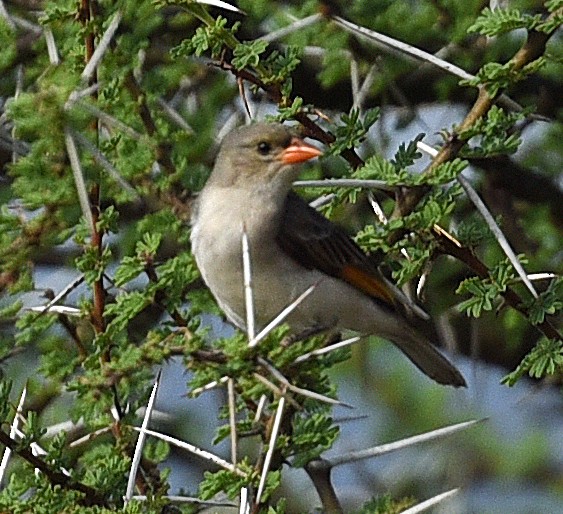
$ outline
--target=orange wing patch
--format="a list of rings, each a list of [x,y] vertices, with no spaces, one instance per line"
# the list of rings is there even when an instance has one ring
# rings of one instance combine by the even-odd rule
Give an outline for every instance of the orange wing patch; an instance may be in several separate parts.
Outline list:
[[[358,289],[372,297],[379,299],[391,305],[395,304],[393,293],[385,283],[377,277],[361,270],[353,266],[347,265],[342,269],[341,276],[344,280]]]

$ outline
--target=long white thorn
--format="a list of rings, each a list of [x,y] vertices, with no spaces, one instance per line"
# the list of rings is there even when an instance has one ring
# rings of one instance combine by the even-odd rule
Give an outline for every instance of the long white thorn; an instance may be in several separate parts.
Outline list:
[[[161,374],[159,373],[154,384],[147,406],[144,418],[140,430],[132,460],[125,497],[125,502],[130,501],[134,491],[136,477],[142,456],[142,452],[147,433],[147,429],[153,409],[160,381]]]
[[[461,173],[457,178],[457,180],[464,190],[467,196],[473,203],[487,224],[499,244],[523,282],[534,297],[538,299],[538,294],[504,234],[494,219],[494,218],[484,203],[470,183]],[[432,147],[422,142],[417,142],[417,148],[433,157],[437,155],[438,151]]]
[[[24,387],[19,399],[18,404],[16,408],[16,412],[11,426],[9,434],[10,438],[14,439],[19,428],[19,421],[23,411],[23,404],[24,404],[27,392],[27,387]],[[2,482],[9,460],[11,453],[11,448],[6,447],[0,463],[0,483]]]
[[[283,395],[279,400],[270,438],[267,452],[264,461],[262,472],[256,497],[256,504],[259,504],[265,485],[267,475],[271,462],[282,418],[285,402],[285,398]]]
[[[245,299],[246,317],[246,326],[249,342],[250,340],[249,346],[254,346],[252,342],[255,336],[255,321],[254,300],[252,280],[252,270],[249,243],[245,225],[242,226],[242,247],[243,269]]]
[[[227,382],[228,388],[229,421],[230,426],[231,438],[231,459],[232,463],[236,466],[237,462],[237,443],[236,420],[236,401],[234,385],[234,380],[230,377]]]
[[[250,348],[255,346],[263,339],[275,328],[282,323],[285,318],[309,296],[315,289],[319,283],[319,281],[308,288],[295,300],[285,308],[259,333],[254,338],[250,340],[249,344]]]
[[[437,495],[416,505],[405,510],[400,513],[402,514],[417,514],[422,512],[453,496],[459,492],[459,488],[456,488]]]
[[[121,11],[118,11],[115,15],[107,29],[103,35],[98,45],[84,69],[80,77],[85,81],[89,80],[91,78],[104,54],[108,50],[111,40],[118,28],[122,17]]]
[[[314,356],[317,356],[325,354],[341,348],[346,347],[355,343],[362,338],[358,336],[353,337],[316,350],[311,351],[296,358],[293,362],[296,364],[307,360]]]
[[[95,228],[88,195],[83,172],[75,142],[70,129],[71,128],[65,127],[65,142],[70,163],[73,174],[82,213],[92,233],[94,233]]]
[[[241,477],[246,477],[247,475],[244,471],[238,468],[231,463],[205,450],[203,450],[191,444],[168,435],[148,429],[143,431],[148,435],[155,437],[177,447],[188,451],[199,457],[216,464],[223,468],[236,474]],[[131,427],[135,430],[140,432],[142,430],[138,427]]]

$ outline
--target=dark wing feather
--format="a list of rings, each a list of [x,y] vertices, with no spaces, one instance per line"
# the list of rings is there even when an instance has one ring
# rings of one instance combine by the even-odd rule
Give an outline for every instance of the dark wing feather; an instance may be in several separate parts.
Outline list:
[[[318,269],[331,276],[344,280],[370,296],[390,306],[395,303],[395,295],[384,281],[366,253],[353,241],[343,229],[336,225],[320,214],[297,195],[291,191],[286,200],[282,220],[276,241],[286,253],[303,266],[309,269]]]
[[[343,230],[320,214],[294,193],[290,193],[287,198],[277,240],[282,249],[297,262],[310,269],[318,269],[331,276],[344,280],[369,296],[380,305],[389,309],[399,308],[399,314],[409,311],[427,318],[420,308],[411,303],[400,291],[385,281],[369,258]],[[465,386],[465,380],[456,368],[434,348],[424,335],[412,335],[418,332],[413,327],[412,334],[406,331],[403,337],[392,338],[396,345],[425,373],[440,383],[458,386]]]

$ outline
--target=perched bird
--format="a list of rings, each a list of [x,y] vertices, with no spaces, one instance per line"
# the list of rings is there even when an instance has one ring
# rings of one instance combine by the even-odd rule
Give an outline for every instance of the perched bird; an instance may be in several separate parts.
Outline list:
[[[392,341],[423,372],[438,383],[459,386],[466,386],[462,375],[410,322],[406,313],[421,311],[381,275],[368,256],[343,230],[312,208],[291,190],[293,181],[300,175],[296,164],[321,155],[320,150],[297,137],[286,127],[280,124],[257,123],[233,131],[223,139],[212,173],[197,200],[193,215],[191,240],[193,253],[204,280],[228,318],[240,328],[245,328],[245,299],[243,273],[242,232],[246,231],[250,250],[256,327],[263,327],[310,286],[316,283],[316,288],[285,320],[296,334],[314,329],[330,331],[348,329],[367,335],[376,335]]]

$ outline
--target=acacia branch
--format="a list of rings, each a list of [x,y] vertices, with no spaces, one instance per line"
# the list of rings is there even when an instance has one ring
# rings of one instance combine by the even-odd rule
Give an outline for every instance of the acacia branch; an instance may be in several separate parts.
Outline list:
[[[8,435],[4,431],[0,430],[0,443],[4,445],[8,448],[15,454],[21,457],[35,468],[39,469],[47,478],[52,485],[58,485],[65,489],[77,491],[84,494],[84,498],[77,500],[81,505],[88,506],[93,506],[108,507],[108,503],[105,497],[96,490],[84,484],[75,481],[66,475],[59,471],[54,469],[42,459],[34,455],[29,448],[22,448],[19,443]]]

